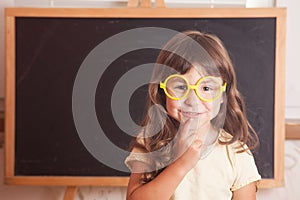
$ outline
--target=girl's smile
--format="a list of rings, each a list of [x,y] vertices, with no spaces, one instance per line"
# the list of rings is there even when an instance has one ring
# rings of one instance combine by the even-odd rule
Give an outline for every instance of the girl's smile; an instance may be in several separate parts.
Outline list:
[[[181,111],[181,115],[184,117],[189,118],[194,118],[198,117],[203,113],[197,112],[185,111]]]

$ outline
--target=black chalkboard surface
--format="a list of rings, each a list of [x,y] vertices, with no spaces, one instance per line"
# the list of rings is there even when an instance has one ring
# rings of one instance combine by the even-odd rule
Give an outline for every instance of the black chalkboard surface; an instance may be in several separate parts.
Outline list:
[[[15,69],[13,84],[7,83],[8,90],[14,91],[15,103],[6,109],[14,112],[13,132],[6,132],[15,136],[11,146],[6,146],[8,153],[13,152],[13,157],[6,162],[13,162],[13,166],[6,173],[7,182],[18,184],[19,177],[35,180],[34,184],[39,184],[38,178],[56,177],[56,184],[77,185],[86,184],[98,185],[93,182],[77,182],[76,177],[85,178],[117,177],[126,179],[128,172],[115,169],[104,164],[91,153],[85,146],[82,141],[74,120],[74,112],[72,107],[75,81],[82,65],[99,45],[111,37],[126,31],[138,28],[156,27],[170,29],[175,31],[198,30],[215,34],[222,39],[229,52],[234,64],[238,81],[238,87],[245,99],[249,120],[259,134],[260,142],[260,147],[255,154],[255,159],[260,173],[266,182],[265,187],[279,186],[282,182],[280,158],[281,162],[283,140],[279,141],[283,133],[282,128],[285,120],[279,116],[283,107],[281,97],[277,92],[282,92],[282,79],[279,75],[284,52],[279,53],[280,46],[284,40],[284,34],[279,34],[279,28],[284,10],[274,9],[269,16],[253,16],[253,12],[247,11],[239,17],[232,12],[232,16],[220,17],[215,13],[211,16],[202,17],[201,14],[189,17],[181,17],[179,12],[178,17],[145,17],[141,14],[135,17],[90,17],[46,16],[22,15],[14,14],[15,51],[12,50],[15,60],[15,66],[6,66]],[[94,104],[97,119],[100,126],[108,139],[120,149],[127,150],[132,137],[119,127],[114,118],[111,108],[111,101],[114,88],[123,75],[138,66],[148,63],[155,63],[159,50],[154,48],[139,48],[127,52],[117,57],[107,66],[103,66],[105,61],[98,63],[97,67],[102,68],[103,72],[96,86]],[[146,112],[144,108],[147,89],[147,85],[141,85],[133,93],[128,102],[129,112],[131,118],[138,123]],[[117,155],[111,155],[112,159],[117,159],[121,169],[125,169],[124,158]],[[75,178],[66,181],[65,177]],[[102,152],[108,156],[111,152]],[[65,181],[59,183],[60,177]],[[117,42],[112,45],[123,45]],[[137,43],[144,41],[137,39]]]

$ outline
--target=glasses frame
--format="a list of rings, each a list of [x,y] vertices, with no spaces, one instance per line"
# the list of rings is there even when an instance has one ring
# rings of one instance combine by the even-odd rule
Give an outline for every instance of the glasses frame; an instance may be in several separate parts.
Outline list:
[[[227,83],[225,81],[223,85],[222,84],[219,79],[216,78],[218,77],[210,76],[205,76],[199,79],[195,85],[191,85],[188,81],[183,75],[177,74],[172,74],[166,78],[164,82],[160,82],[160,88],[162,88],[167,96],[169,98],[173,100],[180,100],[185,98],[189,93],[191,89],[195,91],[196,94],[199,99],[205,102],[211,102],[219,98],[223,92],[227,91],[226,90]],[[217,96],[212,99],[206,99],[200,96],[198,89],[199,84],[205,79],[208,79],[206,78],[211,78],[216,80],[216,81],[220,83],[221,86],[219,92]],[[188,88],[184,95],[183,96],[178,98],[176,97],[174,97],[168,93],[166,86],[167,81],[174,77],[178,77],[183,79],[187,84]]]

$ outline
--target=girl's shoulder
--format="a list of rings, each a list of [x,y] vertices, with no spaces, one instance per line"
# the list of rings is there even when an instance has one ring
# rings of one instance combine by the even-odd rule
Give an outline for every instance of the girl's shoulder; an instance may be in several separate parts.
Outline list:
[[[238,153],[239,152],[245,152],[250,154],[251,156],[252,154],[247,145],[238,140],[231,142],[233,135],[232,134],[227,132],[223,129],[221,129],[218,139],[219,143],[220,144],[224,145],[231,150]]]
[[[219,133],[218,140],[223,143],[229,142],[233,137],[232,134],[231,134],[227,132],[223,129],[221,129]]]
[[[124,162],[127,167],[128,167],[131,172],[133,171],[137,172],[137,171],[132,169],[134,169],[134,164],[137,162],[141,164],[142,162],[143,164],[143,169],[139,169],[141,170],[140,173],[146,171],[147,171],[148,167],[151,165],[152,161],[150,157],[147,152],[143,149],[142,148],[134,147],[130,153],[126,158]]]
[[[224,130],[222,130],[219,136],[219,147],[220,151],[225,152],[226,156],[227,154],[227,159],[232,167],[236,169],[236,166],[245,165],[247,165],[247,163],[254,163],[254,158],[252,152],[251,152],[246,144],[244,144],[238,140],[231,143],[229,143],[233,137],[233,136]],[[255,166],[255,165],[256,164],[252,165]]]
[[[220,134],[219,139],[220,141],[224,142],[226,143],[224,144],[220,144],[227,155],[227,160],[229,161],[234,177],[234,181],[231,188],[231,192],[241,188],[246,185],[253,182],[257,181],[261,179],[261,177],[256,166],[253,154],[251,152],[246,144],[244,144],[238,140],[233,142],[234,143],[227,143],[225,142],[230,142],[233,137],[232,135],[223,130]]]
[[[126,158],[124,162],[125,164],[130,170],[131,171],[133,170],[133,166],[135,162],[144,163],[145,165],[145,166],[150,164],[152,162],[147,154],[148,153],[145,148],[145,144],[144,139],[142,136],[142,132],[143,131],[139,132],[135,138],[131,143],[131,150]]]

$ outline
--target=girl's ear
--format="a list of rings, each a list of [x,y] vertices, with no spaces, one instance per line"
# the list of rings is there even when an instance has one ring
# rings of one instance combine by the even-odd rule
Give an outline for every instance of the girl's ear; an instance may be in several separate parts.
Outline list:
[[[221,104],[224,102],[224,93],[221,93],[221,94],[218,99],[215,100]]]
[[[220,98],[221,98],[220,102],[221,104],[224,103],[226,96],[226,92],[223,92],[223,93]]]

